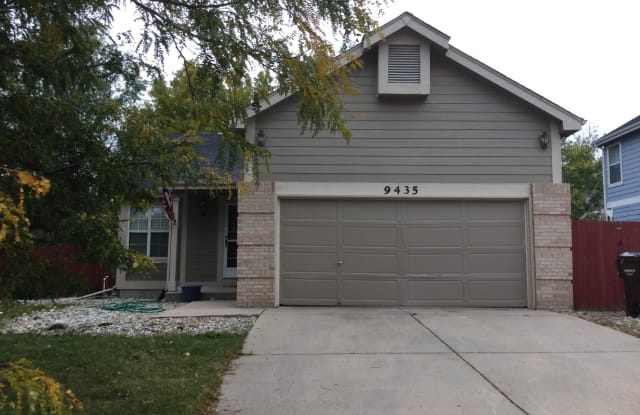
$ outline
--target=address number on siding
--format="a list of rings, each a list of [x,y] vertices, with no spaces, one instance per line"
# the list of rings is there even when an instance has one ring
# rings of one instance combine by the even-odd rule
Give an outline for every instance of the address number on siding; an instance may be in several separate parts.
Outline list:
[[[397,185],[393,186],[387,185],[383,188],[385,195],[393,194],[398,195],[417,195],[419,192],[419,186],[415,185],[412,186],[408,185]]]

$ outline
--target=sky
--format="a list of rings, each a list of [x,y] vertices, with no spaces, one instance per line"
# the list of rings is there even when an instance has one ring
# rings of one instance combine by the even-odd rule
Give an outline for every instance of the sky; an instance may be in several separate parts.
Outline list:
[[[451,0],[437,1],[415,0],[397,0],[382,7],[383,16],[375,16],[381,25],[407,11],[451,37],[450,44],[557,104],[586,120],[603,135],[640,114],[640,0]],[[169,75],[182,65],[176,56],[169,56],[165,69]],[[130,25],[130,19],[116,16],[116,26]]]

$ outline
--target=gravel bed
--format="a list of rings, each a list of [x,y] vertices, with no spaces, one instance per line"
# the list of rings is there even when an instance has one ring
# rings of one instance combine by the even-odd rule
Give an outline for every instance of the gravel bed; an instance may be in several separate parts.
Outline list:
[[[256,319],[255,317],[186,317],[158,318],[156,313],[143,313],[127,311],[110,311],[101,309],[100,306],[111,305],[121,306],[136,300],[110,298],[85,300],[62,299],[56,300],[54,304],[66,304],[65,308],[58,308],[49,300],[29,301],[30,304],[52,304],[52,309],[19,316],[7,322],[0,332],[6,334],[17,334],[32,333],[48,335],[80,334],[142,336],[185,333],[194,334],[211,332],[224,333],[243,333],[249,331]],[[138,303],[142,307],[160,307],[165,310],[171,310],[184,303],[165,302],[159,303]]]
[[[620,331],[640,338],[640,318],[628,317],[624,311],[576,311],[571,314],[584,319]]]

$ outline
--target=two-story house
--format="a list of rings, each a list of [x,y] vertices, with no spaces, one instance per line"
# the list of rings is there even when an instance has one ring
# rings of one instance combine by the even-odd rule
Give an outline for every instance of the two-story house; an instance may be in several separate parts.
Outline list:
[[[245,173],[231,189],[233,196],[209,200],[204,192],[192,191],[175,194],[176,224],[158,222],[161,212],[143,213],[122,209],[124,243],[140,240],[153,255],[154,236],[163,248],[154,252],[163,272],[146,279],[120,271],[117,285],[124,290],[178,289],[181,285],[198,283],[210,292],[231,293],[242,306],[314,305],[431,306],[572,308],[571,226],[569,186],[562,183],[560,141],[580,129],[584,120],[450,45],[450,37],[407,12],[382,26],[371,39],[346,53],[363,60],[364,68],[352,74],[352,81],[359,89],[359,95],[345,97],[344,116],[353,135],[351,142],[323,131],[315,137],[300,133],[296,117],[296,95],[274,96],[244,124],[246,139],[264,146],[271,152],[270,170],[262,172],[259,186]]]

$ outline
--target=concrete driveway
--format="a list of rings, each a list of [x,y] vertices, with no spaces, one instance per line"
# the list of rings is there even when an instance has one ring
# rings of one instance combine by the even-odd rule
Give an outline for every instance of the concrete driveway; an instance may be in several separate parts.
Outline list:
[[[349,308],[282,308],[266,310],[261,316],[247,338],[243,356],[236,361],[224,380],[218,408],[220,414],[272,415],[361,414],[371,415],[414,414],[640,414],[640,340],[571,316],[542,311],[524,310]]]

